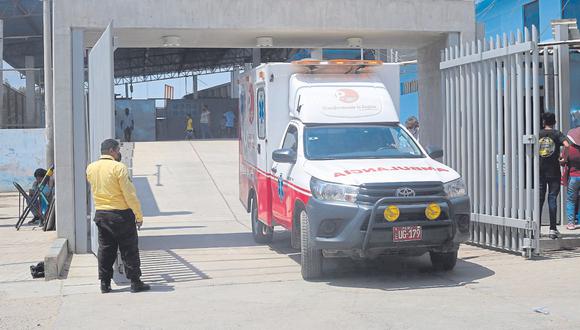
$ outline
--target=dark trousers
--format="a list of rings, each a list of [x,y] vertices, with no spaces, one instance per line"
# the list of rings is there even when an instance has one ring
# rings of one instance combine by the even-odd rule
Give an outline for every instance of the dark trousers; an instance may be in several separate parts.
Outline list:
[[[132,280],[139,279],[141,275],[139,249],[138,248],[138,238],[134,214],[131,209],[116,211],[96,211],[95,222],[98,228],[98,238],[99,242],[98,257],[99,279],[104,280],[110,280],[113,276],[113,265],[117,256],[117,249],[120,250],[122,259],[124,263],[126,277]]]
[[[125,142],[131,142],[132,129],[129,127],[128,127],[124,129],[124,132]]]
[[[559,177],[548,177],[540,176],[540,214],[542,214],[543,205],[545,200],[546,190],[548,190],[548,202],[550,222],[550,230],[557,230],[556,224],[557,204],[557,198],[560,192],[560,186],[561,182]]]

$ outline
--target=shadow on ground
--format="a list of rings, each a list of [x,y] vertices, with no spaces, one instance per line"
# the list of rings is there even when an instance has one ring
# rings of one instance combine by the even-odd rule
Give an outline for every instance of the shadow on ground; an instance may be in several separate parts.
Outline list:
[[[343,287],[376,289],[388,291],[410,290],[449,287],[457,287],[472,284],[477,284],[480,279],[495,275],[494,271],[475,263],[460,259],[452,272],[443,272],[435,271],[432,267],[428,254],[418,257],[385,256],[372,260],[355,260],[347,258],[333,258],[324,260],[324,277],[318,281],[332,286]],[[290,248],[290,236],[288,232],[277,233],[275,240],[270,246],[272,250],[280,254],[285,254],[299,265],[301,256],[299,251]]]
[[[409,290],[465,286],[469,284],[477,284],[479,280],[494,275],[495,272],[476,263],[465,260],[459,260],[455,269],[450,272],[439,272],[433,270],[428,254],[418,257],[387,256],[371,260],[355,260],[347,258],[330,258],[324,260],[324,277],[319,281],[332,286],[375,289],[389,291]],[[142,255],[144,279],[151,282],[189,281],[206,279],[210,277],[170,250],[180,249],[229,248],[259,246],[254,241],[250,232],[241,233],[203,234],[152,236],[144,236],[139,239],[143,250]],[[285,231],[276,231],[274,240],[269,246],[271,251],[287,257],[300,264],[300,252],[290,247],[290,234]]]
[[[171,250],[149,250],[149,251],[140,251],[142,276],[141,280],[152,285],[154,287],[170,283],[179,282],[185,282],[209,279],[210,277],[193,265]],[[117,285],[127,285],[131,282],[122,274],[115,272],[114,280]]]
[[[193,226],[176,226],[156,227],[145,227],[145,226],[140,229],[140,231],[160,230],[164,230],[181,229],[195,229],[204,228],[207,226],[195,225]]]
[[[243,233],[198,234],[170,235],[148,236],[139,237],[140,245],[140,249],[145,251],[152,250],[194,249],[213,248],[229,248],[242,247],[257,246],[258,244],[254,242],[251,233],[241,232]]]
[[[182,211],[164,212],[160,210],[158,206],[154,195],[151,189],[149,182],[146,177],[133,177],[133,182],[142,205],[142,210],[144,217],[170,216],[177,215],[189,215],[193,212],[186,211]]]

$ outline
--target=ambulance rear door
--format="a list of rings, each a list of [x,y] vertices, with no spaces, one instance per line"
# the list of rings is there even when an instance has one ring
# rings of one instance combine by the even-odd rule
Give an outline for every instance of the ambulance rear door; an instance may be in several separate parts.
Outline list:
[[[270,182],[268,152],[268,140],[266,127],[267,121],[266,86],[264,82],[260,82],[254,85],[255,93],[255,118],[257,126],[257,143],[256,147],[257,155],[257,165],[259,174],[257,182],[258,206],[258,218],[268,224],[271,224],[271,203]]]

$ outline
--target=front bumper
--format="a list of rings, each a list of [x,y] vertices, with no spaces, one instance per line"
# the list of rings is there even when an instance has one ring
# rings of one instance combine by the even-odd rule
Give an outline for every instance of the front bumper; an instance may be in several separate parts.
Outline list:
[[[399,197],[390,197],[382,198],[373,205],[365,204],[352,204],[323,201],[311,198],[307,206],[312,238],[314,247],[325,251],[330,254],[339,254],[345,252],[365,257],[375,253],[410,254],[419,254],[429,251],[446,252],[456,250],[459,244],[469,239],[470,205],[469,196],[450,199],[440,196],[403,198]],[[396,226],[412,226],[417,225],[422,226],[422,239],[418,241],[393,242],[392,228]],[[421,213],[429,203],[438,203],[442,210],[442,215],[439,219],[430,221],[413,216]],[[401,209],[401,218],[391,224],[382,218],[384,210],[387,205],[395,205]]]

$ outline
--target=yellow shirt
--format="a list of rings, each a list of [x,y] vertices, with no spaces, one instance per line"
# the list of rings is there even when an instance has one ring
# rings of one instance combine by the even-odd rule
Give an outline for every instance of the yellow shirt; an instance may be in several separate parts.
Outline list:
[[[135,188],[128,175],[128,169],[123,163],[115,161],[112,156],[103,155],[99,160],[89,164],[86,171],[87,179],[89,181],[91,188],[96,210],[119,210],[132,209],[137,221],[142,221],[143,217],[141,207]]]
[[[191,131],[193,130],[193,120],[190,118],[188,118],[187,122],[187,126],[186,130]]]

